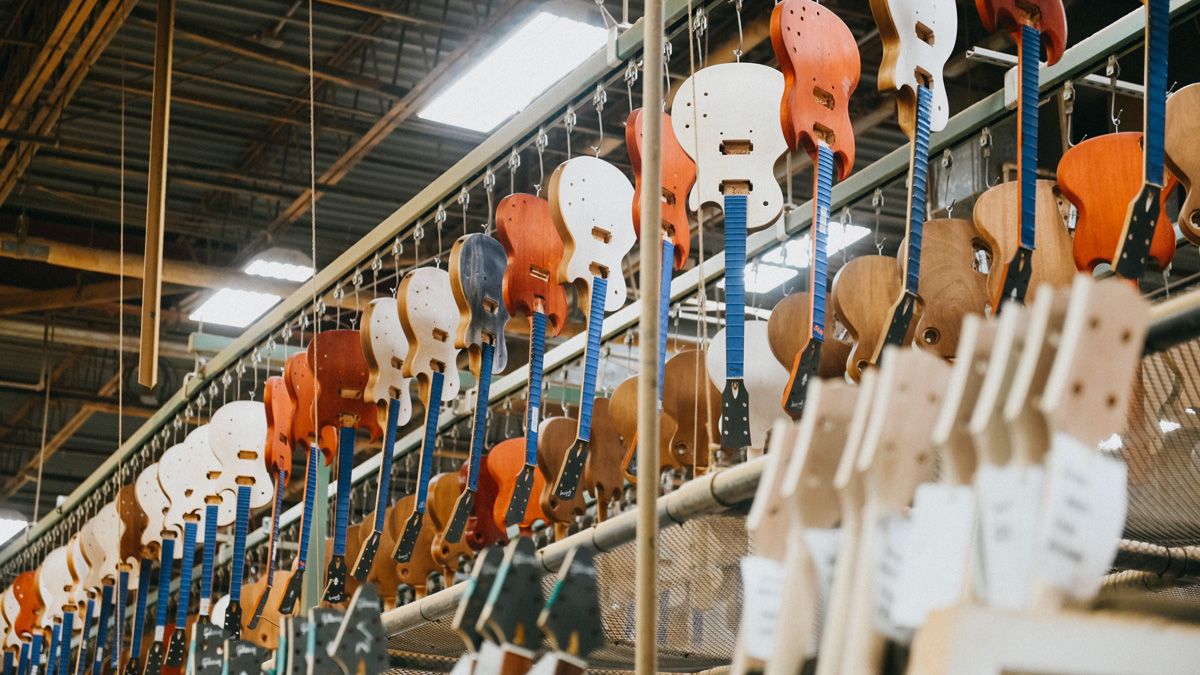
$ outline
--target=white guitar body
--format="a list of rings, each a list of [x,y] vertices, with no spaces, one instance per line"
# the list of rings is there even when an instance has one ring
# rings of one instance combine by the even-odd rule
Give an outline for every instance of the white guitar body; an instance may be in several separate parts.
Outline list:
[[[105,559],[105,553],[103,545],[98,536],[100,517],[99,513],[85,523],[80,530],[80,545],[82,552],[88,563],[88,571],[78,583],[83,590],[97,590],[100,586]],[[80,600],[84,597],[81,593]]]
[[[142,547],[155,546],[161,543],[164,526],[164,515],[170,504],[168,499],[158,481],[159,463],[154,463],[146,467],[139,475],[135,482],[135,496],[140,506],[147,517],[147,523],[142,535]]]
[[[402,327],[410,347],[403,366],[403,374],[408,377],[424,376],[427,382],[435,370],[433,363],[438,363],[443,374],[442,401],[447,402],[457,397],[460,387],[457,365],[458,348],[453,345],[460,317],[454,298],[447,270],[431,267],[421,267],[410,272],[405,277],[399,292],[401,305],[399,314]]]
[[[117,566],[120,561],[119,547],[123,526],[115,502],[108,502],[97,513],[85,528],[86,533],[84,540],[85,553],[89,558],[91,567],[84,585],[85,588],[99,589],[105,578],[117,579]]]
[[[958,28],[958,18],[955,0],[871,0],[872,10],[883,34],[894,30],[899,49],[886,51],[879,78],[881,89],[895,89],[910,103],[900,109],[915,110],[916,90],[923,80],[932,92],[931,130],[936,132],[945,128],[949,118],[949,107],[943,74],[944,67],[954,50]]]
[[[769,429],[778,420],[791,420],[781,405],[783,393],[789,379],[789,371],[770,355],[767,321],[750,321],[745,324],[745,349],[747,355],[767,355],[760,358],[746,358],[744,382],[752,404],[750,408],[750,424],[751,448],[759,450],[764,449]],[[711,339],[706,355],[706,366],[710,380],[718,390],[724,388],[726,368],[725,333],[724,327]]]
[[[20,606],[11,586],[9,586],[0,597],[0,611],[3,611],[7,626],[4,638],[4,648],[19,648],[21,643],[20,638],[12,628],[10,617],[16,617],[20,610]]]
[[[206,496],[216,493],[216,486],[210,476],[219,474],[221,466],[213,454],[209,440],[209,426],[201,425],[188,434],[184,441],[167,449],[158,463],[158,482],[169,503],[163,520],[164,528],[175,531],[181,543],[175,546],[175,559],[182,559],[182,539],[184,531],[184,517],[191,514],[203,514]],[[203,543],[203,528],[197,527],[196,544]],[[261,438],[265,440],[265,426]]]
[[[381,428],[385,427],[389,400],[395,397],[399,402],[398,427],[406,424],[411,420],[412,408],[409,378],[404,376],[403,365],[409,350],[409,345],[400,322],[397,300],[390,298],[379,298],[370,303],[364,313],[361,332],[363,352],[369,366],[370,377],[364,394],[365,400],[375,402],[379,409],[379,421]]]
[[[68,603],[73,605],[78,606],[86,600],[86,595],[84,584],[90,568],[83,551],[82,534],[78,532],[70,538],[67,545],[68,561],[68,566],[72,580]]]
[[[69,590],[73,583],[68,563],[68,552],[66,546],[60,546],[49,552],[43,560],[38,572],[38,588],[44,606],[40,622],[41,627],[51,628],[63,615],[63,607],[72,600]]]
[[[222,502],[218,510],[218,526],[229,526],[236,518],[237,481],[239,477],[252,479],[250,502],[251,509],[263,508],[273,503],[273,480],[268,472],[263,455],[267,430],[266,410],[260,401],[234,401],[224,405],[214,412],[207,427],[210,451],[219,466],[219,477],[212,482],[214,491],[222,496]]]
[[[622,262],[637,240],[629,205],[633,200],[634,188],[623,172],[611,163],[592,156],[579,156],[566,161],[556,169],[551,179],[549,192],[552,217],[564,243],[564,254],[558,270],[558,282],[563,284],[580,283],[587,292],[580,304],[585,314],[589,313],[593,279],[600,270],[607,281],[605,312],[613,312],[625,304],[627,291]]]
[[[784,75],[774,68],[755,63],[727,63],[707,67],[695,73],[679,88],[672,106],[672,127],[683,149],[697,163],[698,177],[689,198],[689,208],[694,211],[707,204],[723,205],[722,181],[745,181],[750,183],[747,210],[747,231],[768,227],[781,216],[784,200],[782,191],[774,175],[774,165],[787,151],[787,144],[780,125],[779,111],[784,92]],[[725,151],[748,142],[750,150],[744,154]]]

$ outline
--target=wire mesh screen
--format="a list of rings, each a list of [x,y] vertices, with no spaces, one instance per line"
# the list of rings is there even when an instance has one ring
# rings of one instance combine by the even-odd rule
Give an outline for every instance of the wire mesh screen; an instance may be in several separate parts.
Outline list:
[[[749,551],[743,516],[723,514],[693,519],[678,526],[663,529],[660,534],[659,603],[659,669],[665,671],[696,671],[728,664],[734,648],[742,595],[738,561]],[[588,658],[593,669],[631,670],[634,658],[636,545],[630,542],[596,556],[603,626],[608,643]],[[394,633],[388,641],[393,663],[404,668],[388,672],[399,673],[450,669],[464,648],[451,627],[449,616]],[[543,592],[549,592],[555,577],[549,574],[543,581]]]
[[[1140,381],[1136,382],[1129,412],[1127,430],[1118,445],[1114,440],[1109,450],[1125,458],[1129,471],[1129,507],[1125,536],[1130,539],[1166,546],[1200,545],[1200,396],[1200,341],[1192,341],[1143,359]]]

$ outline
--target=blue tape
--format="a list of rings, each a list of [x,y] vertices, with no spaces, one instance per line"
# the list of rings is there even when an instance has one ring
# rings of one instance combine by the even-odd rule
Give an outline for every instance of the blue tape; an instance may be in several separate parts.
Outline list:
[[[114,635],[114,643],[110,658],[110,663],[114,672],[117,671],[124,642],[124,637],[126,613],[126,607],[129,591],[129,572],[122,568],[118,574],[117,594],[115,599],[116,615],[116,623]]]
[[[76,662],[76,671],[77,675],[84,675],[87,671],[87,664],[89,660],[89,637],[93,621],[93,617],[95,606],[95,602],[94,598],[89,597],[86,606],[84,620],[79,649],[79,655]]]
[[[351,427],[339,427],[338,436],[338,477],[337,482],[338,490],[336,506],[335,525],[333,548],[334,555],[345,557],[347,532],[349,523],[349,513],[352,471],[353,467],[355,430]]]
[[[307,460],[303,518],[301,525],[300,544],[297,560],[297,570],[303,572],[306,568],[313,514],[316,496],[317,473],[320,450],[316,444],[311,444]]]
[[[59,662],[56,672],[62,675],[67,675],[70,673],[71,647],[71,640],[73,632],[74,611],[64,612],[62,626],[60,632],[60,642],[58,658]]]
[[[30,644],[27,642],[23,642],[20,647],[18,669],[18,675],[27,675],[29,670],[29,656]]]
[[[674,259],[674,244],[670,238],[664,238],[663,242],[660,274],[659,305],[658,365],[657,396],[658,411],[662,412],[663,383],[665,366],[670,307],[670,298]]]
[[[580,440],[589,441],[594,406],[595,390],[598,372],[602,330],[604,317],[607,292],[607,279],[596,275],[592,281],[592,292],[588,320],[587,344],[585,358],[584,378],[581,393],[578,430],[577,435]]]
[[[41,660],[42,652],[43,636],[40,629],[35,628],[35,631],[31,637],[30,656],[30,667],[31,671],[40,671]]]
[[[182,630],[186,625],[189,606],[195,555],[195,542],[197,531],[197,523],[193,521],[185,521],[184,529],[183,552],[180,569],[180,588],[176,611],[176,625]]]
[[[917,119],[913,143],[913,163],[911,169],[911,195],[909,209],[908,236],[905,285],[907,291],[913,294],[919,294],[919,282],[924,223],[926,219],[926,206],[928,183],[929,150],[931,130],[932,92],[928,87],[918,86]],[[1036,144],[1033,158],[1036,165]]]
[[[1148,0],[1147,5],[1147,61],[1145,111],[1145,178],[1148,183],[1161,187],[1163,183],[1165,154],[1166,92],[1167,92],[1170,18],[1170,0]]]
[[[481,346],[479,383],[475,411],[472,424],[472,441],[470,450],[467,489],[473,492],[477,490],[479,472],[485,444],[486,434],[487,416],[494,359],[494,346],[489,342],[484,342]]]
[[[1022,27],[1020,51],[1020,87],[1019,102],[1021,118],[1020,161],[1020,243],[1023,248],[1034,251],[1036,241],[1037,173],[1038,163],[1041,35],[1037,29],[1027,25]]]
[[[215,560],[216,542],[219,504],[207,504],[205,512],[203,556],[202,560],[202,570],[200,594],[201,614],[207,614],[212,595],[213,575]]]
[[[374,532],[382,533],[386,520],[386,510],[390,493],[390,484],[395,442],[397,433],[400,404],[399,399],[389,399],[385,436],[377,484],[377,492],[376,507],[374,517]]]
[[[726,378],[739,379],[744,376],[744,322],[746,249],[748,196],[744,194],[728,194],[724,196],[726,284],[725,291],[726,315]]]
[[[526,445],[526,466],[536,465],[538,438],[538,429],[541,412],[541,400],[544,364],[546,325],[546,314],[535,311],[531,317],[530,353],[525,431]]]
[[[415,513],[425,513],[428,492],[428,487],[432,471],[434,448],[436,441],[438,422],[441,408],[444,379],[444,374],[440,371],[434,371],[431,376],[429,399],[427,403],[425,434],[421,452],[416,496]]]
[[[269,544],[267,576],[267,588],[272,587],[275,572],[278,565],[278,550],[277,541],[280,527],[279,520],[282,510],[284,491],[284,481],[287,474],[283,468],[277,471],[274,486],[274,505],[272,514]]]
[[[241,590],[245,565],[245,549],[249,518],[251,490],[251,485],[238,485],[233,553],[233,565],[231,577],[230,602],[241,602]]]
[[[827,318],[828,264],[828,234],[831,205],[831,193],[834,176],[835,161],[832,149],[826,143],[819,143],[816,161],[814,193],[814,223],[812,241],[812,267],[810,273],[812,312],[811,337],[818,342],[824,341]]]
[[[113,586],[106,584],[102,587],[99,620],[97,627],[97,642],[95,658],[92,667],[92,675],[101,675],[102,669],[105,662],[108,626],[113,610]]]
[[[55,675],[58,667],[58,657],[61,629],[61,623],[55,623],[52,627],[51,640],[49,650],[47,654],[47,675]]]
[[[162,543],[156,606],[156,629],[166,626],[168,619],[168,604],[170,584],[172,576],[173,564],[174,538],[165,538]]]
[[[143,640],[147,608],[149,589],[152,577],[152,564],[150,560],[140,559],[139,582],[137,593],[131,645],[131,652],[135,659],[138,654]],[[64,634],[69,636],[68,624],[70,616],[64,616]],[[67,658],[64,654],[63,665],[60,674],[67,675]]]

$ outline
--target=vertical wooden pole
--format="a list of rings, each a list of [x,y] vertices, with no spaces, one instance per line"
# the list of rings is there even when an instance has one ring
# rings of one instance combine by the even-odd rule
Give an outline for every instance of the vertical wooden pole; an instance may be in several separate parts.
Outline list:
[[[156,386],[160,322],[164,228],[172,65],[175,0],[158,0],[151,117],[151,131],[147,190],[146,227],[142,297],[138,383],[148,388]]]
[[[637,555],[636,630],[635,665],[637,675],[655,675],[657,671],[657,504],[659,460],[658,454],[659,422],[657,400],[659,368],[659,309],[657,300],[660,296],[661,264],[673,264],[673,260],[662,260],[662,117],[659,103],[663,95],[663,68],[664,16],[663,0],[648,0],[645,4],[645,24],[643,90],[644,121],[643,132],[640,261],[642,311],[640,320],[638,408],[638,436],[639,440],[637,500],[638,520],[636,537]]]

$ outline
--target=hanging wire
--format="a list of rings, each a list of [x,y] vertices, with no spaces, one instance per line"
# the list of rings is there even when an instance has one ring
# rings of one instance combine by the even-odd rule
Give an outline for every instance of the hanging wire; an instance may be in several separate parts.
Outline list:
[[[41,379],[44,387],[44,396],[42,416],[41,441],[38,453],[38,468],[35,486],[35,495],[33,517],[26,530],[27,541],[32,529],[33,524],[37,522],[40,514],[40,502],[43,472],[46,456],[46,447],[52,382],[49,365],[49,354],[50,346],[53,340],[54,330],[53,317],[49,316],[44,327],[43,344],[43,358]]]
[[[494,225],[494,193],[496,181],[496,176],[489,165],[486,170],[483,182],[486,194],[488,204],[487,211],[487,219],[484,228],[485,233],[489,234],[493,231]]]
[[[537,135],[535,139],[535,147],[538,156],[539,174],[539,180],[535,187],[535,194],[539,197],[545,183],[544,156],[549,141],[548,135],[543,127],[539,127]],[[568,136],[568,146],[569,144],[569,134]]]
[[[461,206],[463,231],[464,237],[468,232],[468,209],[470,201],[470,194],[465,184],[461,189],[456,201]],[[441,248],[440,239],[439,240],[439,249]]]
[[[571,159],[571,135],[577,123],[577,117],[573,103],[569,104],[566,109],[563,119],[563,124],[566,135],[566,141],[567,159]]]
[[[307,0],[307,41],[309,124],[309,175],[310,187],[309,191],[311,263],[313,270],[317,269],[317,233],[315,143],[315,85],[314,62],[313,13],[313,0]],[[320,319],[318,297],[317,274],[311,277],[313,323],[313,342],[320,335]],[[318,419],[317,363],[315,358],[313,364],[313,389],[312,418],[314,422]]]

